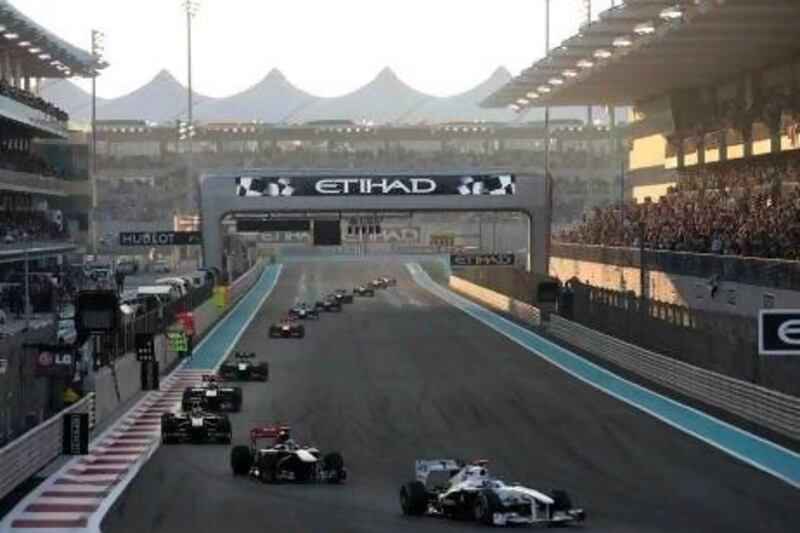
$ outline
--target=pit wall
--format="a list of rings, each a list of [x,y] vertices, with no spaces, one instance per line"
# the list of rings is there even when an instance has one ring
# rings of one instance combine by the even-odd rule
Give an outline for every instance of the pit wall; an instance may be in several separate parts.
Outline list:
[[[134,354],[130,353],[116,359],[113,367],[104,367],[94,374],[94,388],[96,396],[96,420],[101,422],[114,413],[120,406],[124,405],[141,391],[140,363],[136,360]],[[251,268],[230,285],[230,305],[224,309],[220,309],[211,298],[199,306],[194,310],[196,331],[195,342],[196,344],[235,304],[254,284],[265,266],[260,263]],[[155,340],[155,349],[162,374],[169,373],[177,359],[177,353],[170,349],[164,335],[156,335]]]

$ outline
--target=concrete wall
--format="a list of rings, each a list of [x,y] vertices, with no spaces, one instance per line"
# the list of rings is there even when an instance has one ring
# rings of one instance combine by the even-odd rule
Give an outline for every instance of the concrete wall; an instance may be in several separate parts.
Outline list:
[[[706,278],[680,275],[651,270],[646,270],[645,282],[649,297],[656,300],[708,311],[755,317],[760,309],[771,306],[775,308],[800,308],[800,292],[725,281],[711,282],[711,274]],[[631,291],[641,295],[640,268],[626,267],[563,257],[551,256],[550,269],[551,275],[563,281],[576,277],[583,283],[614,290]]]

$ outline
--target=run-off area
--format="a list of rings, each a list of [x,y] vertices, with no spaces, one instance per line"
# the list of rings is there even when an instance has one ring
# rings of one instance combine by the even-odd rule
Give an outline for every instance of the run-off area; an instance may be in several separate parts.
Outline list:
[[[479,526],[433,519],[402,517],[396,495],[401,484],[413,478],[416,458],[488,459],[497,477],[543,489],[564,488],[572,494],[574,503],[587,511],[586,531],[793,531],[800,518],[800,492],[578,381],[417,286],[400,262],[323,261],[286,264],[273,292],[234,348],[254,352],[270,363],[270,382],[245,384],[242,413],[232,415],[234,442],[245,443],[250,426],[279,423],[290,425],[298,442],[342,453],[349,471],[349,482],[340,486],[266,485],[231,475],[228,445],[162,445],[110,511],[102,525],[104,531],[455,531]],[[268,339],[267,328],[299,300],[312,300],[339,288],[350,289],[380,274],[397,277],[398,285],[308,324],[305,339]]]

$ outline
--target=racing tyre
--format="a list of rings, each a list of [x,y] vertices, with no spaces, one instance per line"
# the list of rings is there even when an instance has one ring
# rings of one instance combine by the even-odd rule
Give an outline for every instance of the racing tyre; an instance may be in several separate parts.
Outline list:
[[[346,473],[344,469],[344,462],[340,453],[336,452],[332,452],[324,456],[323,461],[323,467],[329,474],[329,481],[332,483],[340,483],[346,479]]]
[[[237,387],[234,389],[232,401],[232,412],[240,412],[243,400],[243,392],[241,388]]]
[[[249,471],[252,464],[252,456],[250,448],[247,446],[241,445],[233,446],[231,453],[231,465],[234,475],[246,475]]]
[[[572,504],[571,499],[569,495],[566,491],[558,489],[553,489],[549,491],[548,490],[548,494],[554,501],[552,508],[553,511],[567,511],[572,509]]]
[[[400,490],[400,503],[403,514],[410,516],[420,516],[424,514],[427,508],[428,500],[427,495],[427,491],[424,484],[419,481],[412,481],[405,484]]]
[[[490,526],[493,525],[493,519],[494,513],[499,511],[502,506],[500,499],[493,491],[484,491],[477,495],[473,504],[474,517],[477,523]]]

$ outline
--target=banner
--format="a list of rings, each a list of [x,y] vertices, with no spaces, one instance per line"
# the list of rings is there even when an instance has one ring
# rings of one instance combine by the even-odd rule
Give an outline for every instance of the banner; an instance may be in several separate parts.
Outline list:
[[[759,355],[784,356],[800,356],[800,310],[774,309],[762,309],[759,314],[758,330],[759,350]]]
[[[51,346],[42,345],[37,347],[38,351],[36,358],[36,368],[35,375],[38,377],[63,377],[68,378],[74,376],[75,366],[75,356],[72,350],[67,347]]]
[[[452,254],[450,257],[450,263],[452,267],[472,267],[495,266],[514,266],[515,262],[515,257],[513,253],[490,253],[488,254]]]
[[[170,231],[165,231],[161,232],[121,232],[119,235],[119,242],[120,246],[160,246],[183,245],[200,245],[202,242],[202,234],[198,231],[188,231],[184,232]]]
[[[514,195],[516,180],[514,175],[504,174],[502,175],[410,176],[315,177],[245,176],[236,178],[236,194],[240,197],[288,197],[295,196],[410,195]]]
[[[89,417],[88,413],[68,413],[63,415],[62,438],[62,455],[87,455],[89,447]]]

